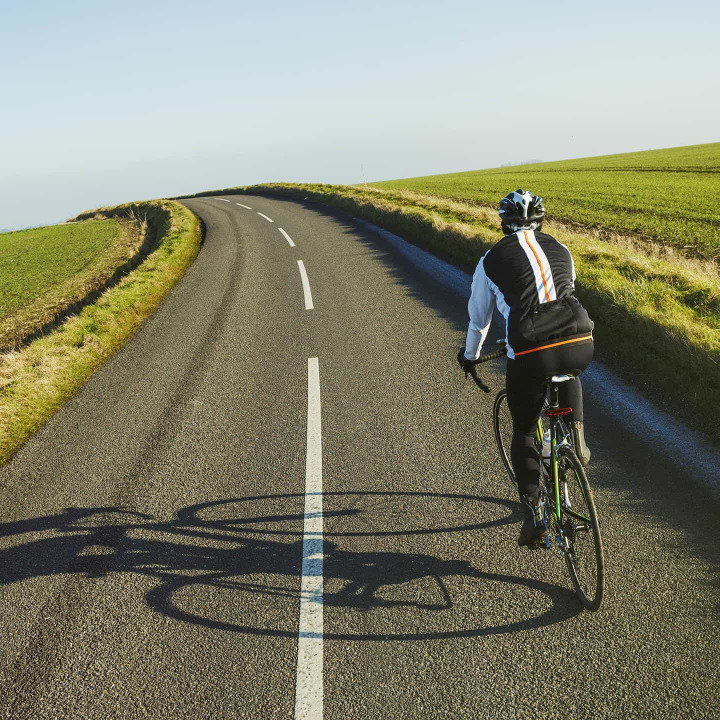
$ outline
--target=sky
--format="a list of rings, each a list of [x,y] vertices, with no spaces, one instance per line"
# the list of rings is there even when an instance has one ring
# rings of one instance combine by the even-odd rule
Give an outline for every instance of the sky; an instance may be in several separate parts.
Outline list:
[[[344,2],[145,1],[0,0],[0,230],[60,222],[83,210],[110,204],[269,181],[352,183],[483,168],[532,160],[548,160],[720,141],[720,16],[713,1],[639,1],[514,3],[456,0],[446,3],[419,0]]]

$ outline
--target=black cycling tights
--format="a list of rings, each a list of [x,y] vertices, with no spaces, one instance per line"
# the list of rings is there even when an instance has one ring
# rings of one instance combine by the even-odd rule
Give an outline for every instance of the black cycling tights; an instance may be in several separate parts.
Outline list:
[[[537,421],[541,413],[546,394],[545,379],[551,375],[569,373],[580,374],[592,360],[593,348],[591,341],[568,347],[528,354],[517,359],[508,359],[506,381],[508,406],[513,420],[513,435],[511,449],[511,462],[516,475],[520,495],[527,494],[536,499],[539,489],[540,465],[535,443]],[[561,407],[570,407],[574,410],[567,420],[583,421],[582,385],[577,378],[559,385],[559,401]]]

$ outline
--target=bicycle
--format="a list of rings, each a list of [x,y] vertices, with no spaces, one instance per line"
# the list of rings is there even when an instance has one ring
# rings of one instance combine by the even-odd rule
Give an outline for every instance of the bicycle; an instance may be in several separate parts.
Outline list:
[[[535,442],[541,462],[540,502],[543,522],[546,528],[545,547],[554,549],[563,555],[576,593],[582,604],[588,611],[596,611],[600,606],[604,592],[604,550],[593,495],[584,469],[575,452],[572,434],[562,417],[572,412],[571,408],[560,408],[558,397],[560,384],[575,379],[572,374],[551,377],[546,380],[547,396],[538,423]],[[517,490],[517,483],[510,459],[510,446],[512,435],[512,422],[507,403],[506,390],[502,389],[497,395],[493,404],[493,421],[494,433],[502,461],[513,485]],[[508,350],[504,348],[481,357],[472,364],[476,365],[504,356]],[[474,367],[469,371],[477,385],[486,392],[491,391],[478,377]]]

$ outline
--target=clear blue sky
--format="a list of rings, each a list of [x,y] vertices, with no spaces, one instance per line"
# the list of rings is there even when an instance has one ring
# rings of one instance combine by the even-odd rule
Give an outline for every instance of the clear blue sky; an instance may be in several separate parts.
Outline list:
[[[488,167],[531,159],[547,160],[716,141],[720,140],[720,22],[716,2],[573,2],[519,3],[467,1],[259,2],[114,1],[22,2],[3,3],[0,15],[0,228],[15,228],[59,221],[87,208],[133,200],[271,180],[357,182]]]

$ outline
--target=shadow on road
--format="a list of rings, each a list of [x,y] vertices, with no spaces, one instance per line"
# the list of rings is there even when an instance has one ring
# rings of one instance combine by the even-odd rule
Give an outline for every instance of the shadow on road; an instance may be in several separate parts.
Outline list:
[[[156,579],[157,584],[145,594],[146,603],[155,611],[173,619],[210,628],[251,634],[294,637],[298,631],[256,624],[243,614],[242,593],[279,598],[291,603],[299,602],[302,547],[302,515],[293,511],[304,496],[291,494],[225,499],[181,508],[170,521],[160,522],[146,514],[120,507],[68,508],[54,515],[0,524],[0,540],[32,533],[35,539],[0,550],[0,586],[57,574],[74,574],[90,580],[121,573],[132,573]],[[351,492],[326,494],[328,508],[323,517],[343,529],[326,534],[323,546],[324,605],[360,611],[405,612],[401,622],[385,622],[388,632],[325,633],[325,639],[381,640],[388,639],[415,640],[513,633],[563,621],[581,612],[573,593],[557,585],[525,577],[486,572],[463,559],[442,559],[427,553],[349,550],[358,537],[485,531],[517,520],[516,503],[486,497],[432,493]],[[363,513],[356,505],[359,497],[377,500],[399,498],[404,502],[439,500],[495,504],[503,516],[491,521],[441,527],[401,527],[402,523],[377,531],[356,522]],[[433,630],[404,632],[413,614],[449,614],[461,594],[448,586],[458,581],[471,584],[473,596],[481,598],[488,583],[508,594],[520,589],[545,596],[540,614],[519,620],[464,628],[454,627],[452,616],[432,623]],[[232,619],[206,616],[217,608],[217,592],[227,601],[228,591],[234,599],[229,605],[236,609]],[[267,508],[268,502],[279,511],[254,513],[253,502]],[[436,591],[418,594],[417,582]],[[478,607],[479,618],[494,616]],[[293,623],[298,611],[287,609]],[[420,628],[422,622],[419,618],[410,627]]]

